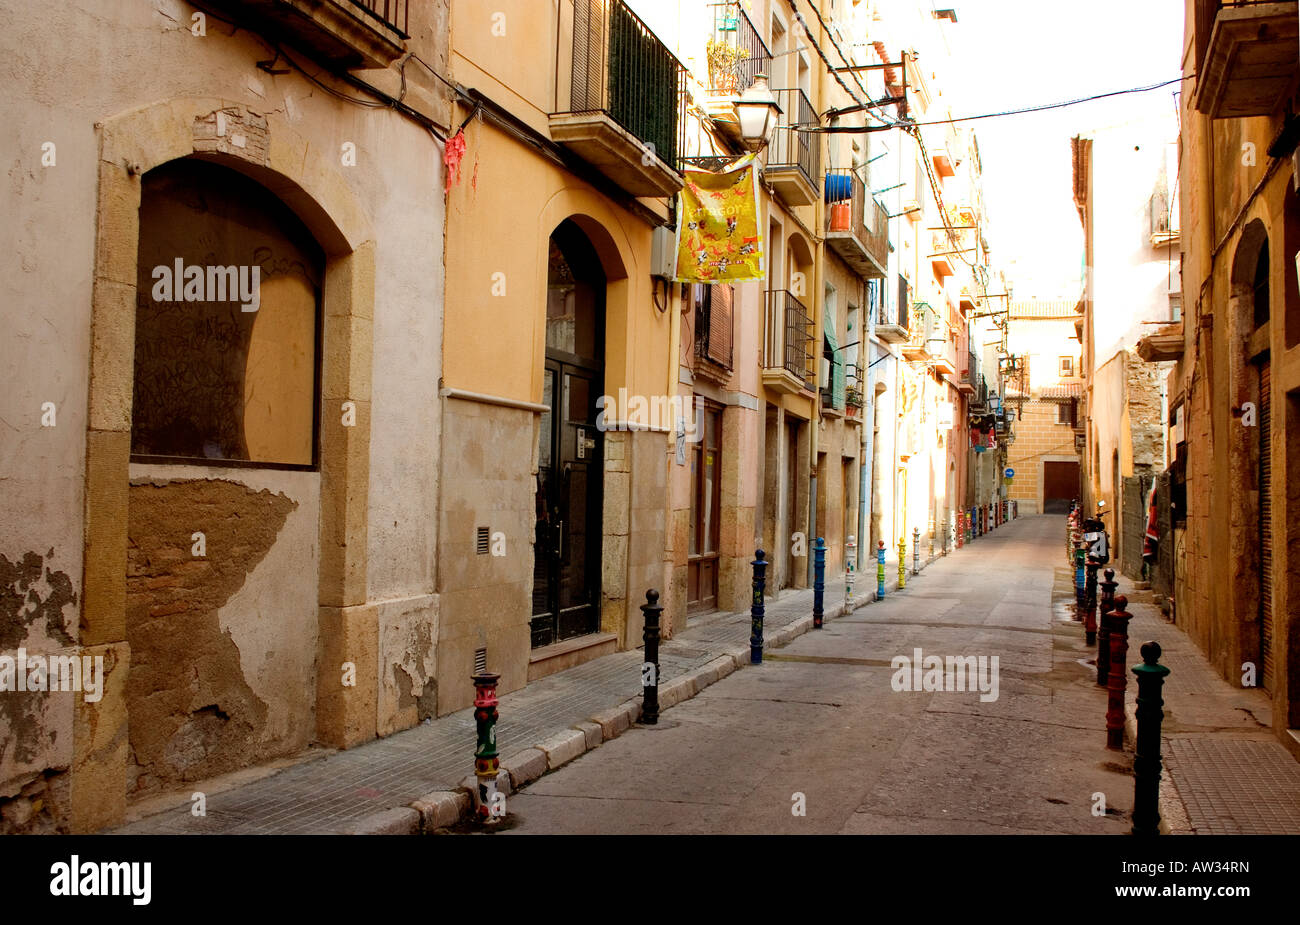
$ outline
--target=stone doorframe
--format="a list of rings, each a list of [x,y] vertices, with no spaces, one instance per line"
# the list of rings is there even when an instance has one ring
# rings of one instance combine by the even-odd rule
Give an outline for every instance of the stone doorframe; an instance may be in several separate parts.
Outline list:
[[[143,173],[178,158],[199,157],[241,171],[280,198],[306,224],[326,254],[321,362],[319,644],[315,739],[330,745],[349,746],[376,735],[378,629],[375,612],[366,603],[371,351],[375,289],[374,236],[359,201],[334,165],[283,121],[217,98],[184,98],[145,107],[96,123],[99,152],[84,494],[84,565],[79,638],[82,654],[105,656],[105,696],[97,703],[75,702],[70,818],[75,831],[93,831],[122,820],[126,809],[126,773],[129,745],[125,688],[130,659],[125,617],[129,465],[133,394],[138,232]],[[344,688],[334,667],[347,660],[356,664],[357,686]],[[355,426],[344,427],[338,409],[346,400],[355,403]]]

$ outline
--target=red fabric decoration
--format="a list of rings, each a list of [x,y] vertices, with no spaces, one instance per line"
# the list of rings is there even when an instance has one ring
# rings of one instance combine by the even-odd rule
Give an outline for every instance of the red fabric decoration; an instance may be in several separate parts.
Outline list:
[[[466,151],[466,143],[463,128],[447,141],[443,158],[446,169],[446,183],[445,192],[449,192],[453,184],[458,181],[461,161]]]

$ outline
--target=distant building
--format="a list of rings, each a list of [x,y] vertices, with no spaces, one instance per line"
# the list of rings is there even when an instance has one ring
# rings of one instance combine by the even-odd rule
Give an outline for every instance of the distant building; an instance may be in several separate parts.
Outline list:
[[[1077,313],[1073,302],[1034,300],[1010,302],[1008,322],[1008,348],[1011,356],[1004,362],[1007,410],[1013,418],[1013,440],[1007,452],[1007,466],[1015,471],[1007,497],[1018,502],[1019,515],[1039,513],[1066,513],[1071,501],[1081,497],[1080,448],[1082,444],[1079,410],[1083,392],[1080,365],[1080,347],[1076,331]]]
[[[1083,391],[1081,420],[1085,431],[1083,502],[1090,512],[1104,501],[1103,518],[1112,537],[1111,559],[1116,568],[1135,580],[1152,580],[1163,599],[1172,586],[1172,535],[1167,535],[1161,556],[1144,569],[1143,551],[1147,529],[1149,492],[1168,463],[1164,436],[1167,417],[1165,378],[1172,361],[1152,355],[1149,363],[1137,347],[1147,335],[1164,336],[1181,328],[1181,273],[1179,208],[1177,202],[1178,167],[1177,126],[1160,99],[1150,102],[1156,111],[1142,120],[1111,126],[1072,140],[1074,199],[1083,225],[1086,273],[1080,301]],[[1166,480],[1156,502],[1166,515],[1161,522],[1168,525],[1169,486]]]

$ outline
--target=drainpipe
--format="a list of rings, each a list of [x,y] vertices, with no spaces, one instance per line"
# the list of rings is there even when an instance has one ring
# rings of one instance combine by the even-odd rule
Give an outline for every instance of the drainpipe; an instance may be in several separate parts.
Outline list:
[[[671,638],[678,626],[676,607],[678,600],[670,591],[673,586],[672,573],[676,551],[673,545],[673,491],[676,441],[675,422],[667,436],[666,469],[668,490],[665,494],[665,532],[664,580],[661,586],[667,590],[665,603],[668,614],[665,638]],[[667,285],[667,292],[665,300],[670,317],[670,349],[666,398],[678,393],[680,373],[680,330],[681,324],[680,285],[670,281]],[[691,407],[683,409],[683,413],[689,416],[694,414],[693,402]],[[685,629],[685,614],[683,610],[681,625]],[[625,409],[620,409],[620,413],[626,413]],[[652,286],[658,285],[652,279]]]
[[[861,449],[857,545],[856,570],[860,575],[863,570],[863,560],[870,547],[870,495],[872,482],[873,442],[875,407],[874,372],[871,356],[871,346],[874,341],[875,315],[871,312],[864,312],[868,316],[866,334],[858,351],[866,369],[866,382],[859,384],[863,391],[863,405],[861,427]],[[882,284],[880,296],[883,302],[885,292]],[[861,303],[866,308],[866,300],[862,298]]]

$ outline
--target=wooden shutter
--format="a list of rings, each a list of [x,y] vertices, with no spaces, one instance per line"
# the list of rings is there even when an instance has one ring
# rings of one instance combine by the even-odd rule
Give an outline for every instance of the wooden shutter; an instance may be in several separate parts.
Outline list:
[[[733,358],[733,286],[726,284],[716,284],[709,287],[708,310],[707,358],[730,369]]]

